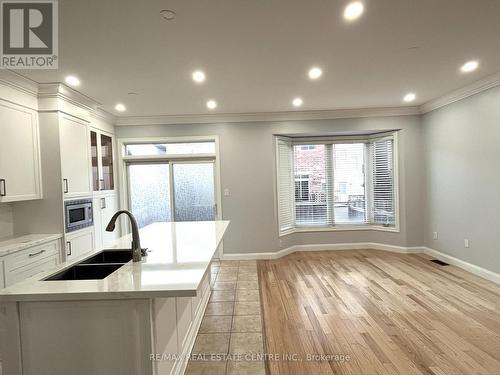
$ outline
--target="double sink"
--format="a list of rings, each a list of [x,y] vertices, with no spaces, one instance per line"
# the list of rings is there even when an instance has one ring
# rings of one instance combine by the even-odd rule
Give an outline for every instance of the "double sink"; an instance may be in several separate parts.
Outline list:
[[[72,280],[84,280],[103,279],[127,263],[132,260],[132,253],[130,249],[115,249],[111,250],[104,250],[74,265],[48,277],[43,281]]]

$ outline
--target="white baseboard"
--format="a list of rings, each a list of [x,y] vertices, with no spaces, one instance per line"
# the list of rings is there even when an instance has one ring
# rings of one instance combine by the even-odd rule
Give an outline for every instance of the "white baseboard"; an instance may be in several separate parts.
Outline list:
[[[492,271],[485,269],[481,267],[467,262],[449,255],[430,248],[424,247],[423,249],[423,253],[450,264],[461,268],[471,273],[493,282],[500,284],[500,275]]]
[[[361,250],[370,249],[386,251],[405,254],[411,254],[424,253],[438,259],[465,270],[490,281],[500,284],[500,275],[494,272],[473,264],[467,262],[449,255],[427,247],[406,247],[379,243],[361,242],[356,243],[326,244],[300,245],[295,245],[281,250],[277,252],[269,253],[256,253],[224,254],[222,259],[227,260],[264,260],[277,259],[292,253],[300,251],[320,251]]]
[[[223,254],[223,260],[256,260],[277,259],[292,253],[300,251],[318,251],[327,250],[331,251],[350,250],[355,250],[370,249],[387,251],[406,254],[423,252],[424,247],[405,247],[378,243],[362,242],[356,243],[323,244],[301,245],[296,245],[277,251],[279,252],[261,253],[250,253],[228,254]]]

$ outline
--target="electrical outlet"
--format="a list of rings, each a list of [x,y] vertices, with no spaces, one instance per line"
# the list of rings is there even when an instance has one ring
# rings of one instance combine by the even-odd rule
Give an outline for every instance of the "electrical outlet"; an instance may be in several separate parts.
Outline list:
[[[470,248],[470,244],[468,239],[464,239],[464,247],[466,248]]]
[[[436,240],[438,239],[438,232],[433,232],[433,239]]]
[[[229,188],[225,188],[224,191],[224,195],[225,197],[229,197],[230,196],[230,192]]]

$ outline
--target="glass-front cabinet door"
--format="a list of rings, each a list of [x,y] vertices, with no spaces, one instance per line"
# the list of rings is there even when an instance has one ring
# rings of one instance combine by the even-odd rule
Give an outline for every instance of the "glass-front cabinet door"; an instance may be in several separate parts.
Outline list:
[[[92,177],[93,191],[98,191],[99,189],[99,182],[100,178],[99,176],[98,155],[97,134],[94,130],[90,132],[91,144],[91,157]]]
[[[101,161],[101,181],[100,190],[114,190],[114,185],[113,162],[113,140],[110,136],[103,134],[100,135],[101,155],[100,159]]]
[[[91,149],[92,173],[93,191],[110,191],[114,190],[114,185],[113,140],[112,136],[93,130],[90,131]]]

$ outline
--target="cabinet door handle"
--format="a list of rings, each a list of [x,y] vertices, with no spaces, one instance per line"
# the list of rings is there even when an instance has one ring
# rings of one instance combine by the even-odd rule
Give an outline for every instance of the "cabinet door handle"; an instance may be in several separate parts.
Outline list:
[[[67,241],[67,251],[66,255],[69,256],[73,255],[72,254],[72,246],[71,241]]]
[[[106,207],[106,198],[101,198],[101,209],[105,209]]]
[[[41,254],[45,252],[45,250],[41,250],[41,251],[35,253],[31,253],[30,252],[29,257],[33,257]]]
[[[6,183],[5,179],[0,179],[0,196],[6,196]]]
[[[69,188],[68,179],[63,179],[64,187],[64,193],[68,193],[69,192]]]
[[[105,180],[104,179],[100,179],[99,182],[99,186],[100,190],[105,190],[104,185]]]

